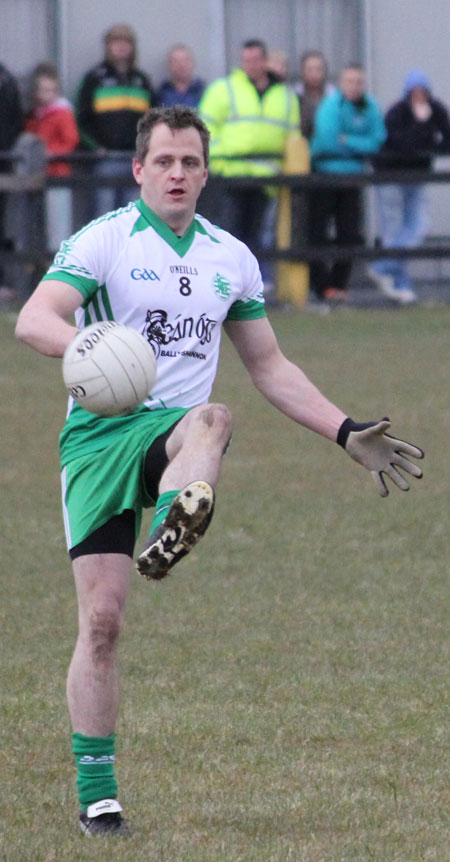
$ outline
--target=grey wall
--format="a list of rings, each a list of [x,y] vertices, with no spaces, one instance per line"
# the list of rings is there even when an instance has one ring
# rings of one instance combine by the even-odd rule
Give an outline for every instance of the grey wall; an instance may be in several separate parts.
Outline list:
[[[412,68],[421,67],[431,79],[435,95],[450,107],[450,0],[366,0],[367,18],[366,16],[369,73],[372,90],[378,97],[384,109],[400,97],[405,75]],[[432,210],[432,234],[450,234],[450,184],[429,187]],[[450,159],[440,159],[436,163],[437,168],[450,169]]]
[[[368,8],[368,30],[372,86],[383,106],[387,107],[401,92],[404,78],[409,69],[416,66],[424,69],[431,78],[438,96],[450,104],[450,0],[370,0],[366,0]]]
[[[138,65],[151,76],[155,84],[159,84],[165,72],[165,57],[168,49],[173,43],[182,41],[193,47],[197,60],[197,71],[200,76],[210,79],[224,73],[224,26],[221,0],[192,0],[182,3],[177,0],[115,0],[113,11],[110,4],[103,0],[63,0],[60,4],[61,10],[60,32],[63,45],[63,74],[67,95],[73,96],[79,81],[85,71],[101,59],[103,55],[102,35],[111,24],[121,22],[129,23],[138,32]]]

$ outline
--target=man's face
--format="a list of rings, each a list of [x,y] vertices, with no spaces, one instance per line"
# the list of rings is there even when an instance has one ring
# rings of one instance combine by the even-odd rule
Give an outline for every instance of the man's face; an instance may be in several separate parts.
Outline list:
[[[134,48],[132,43],[126,38],[120,37],[108,40],[108,55],[112,63],[129,62],[133,54]]]
[[[207,172],[205,165],[201,138],[197,129],[191,128],[172,131],[165,123],[159,123],[153,129],[149,142],[149,148],[143,164],[135,158],[133,162],[133,173],[136,181],[141,187],[142,199],[155,213],[179,235],[183,234],[193,219],[197,200],[206,182]]]
[[[346,69],[341,73],[340,80],[340,89],[345,98],[353,102],[359,101],[365,93],[365,75],[363,70],[355,69]]]
[[[301,76],[305,85],[312,88],[316,88],[320,87],[324,84],[326,76],[326,72],[324,64],[321,58],[313,56],[307,58],[304,62],[301,72]]]
[[[249,48],[243,48],[241,52],[241,68],[252,82],[257,82],[266,72],[266,59],[262,50],[258,47],[253,47]]]
[[[171,51],[168,58],[168,69],[170,77],[177,81],[177,80],[188,82],[192,79],[194,68],[194,62],[192,56],[188,50],[181,48],[176,48]]]
[[[36,103],[42,106],[47,106],[52,104],[59,96],[59,87],[57,81],[51,78],[42,75],[38,80],[35,92],[35,97]]]
[[[409,97],[412,102],[419,103],[428,103],[429,99],[429,93],[427,89],[421,86],[416,86],[411,89],[409,93]]]

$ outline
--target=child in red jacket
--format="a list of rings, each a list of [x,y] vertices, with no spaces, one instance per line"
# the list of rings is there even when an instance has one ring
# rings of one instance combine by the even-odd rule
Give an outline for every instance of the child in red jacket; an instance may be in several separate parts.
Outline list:
[[[33,106],[25,121],[25,130],[38,136],[43,142],[49,155],[65,155],[72,152],[80,142],[74,112],[69,101],[61,96],[59,78],[56,67],[49,63],[41,63],[32,72],[32,90]],[[67,188],[50,188],[47,192],[46,201],[48,241],[50,250],[55,251],[62,240],[72,233],[71,220],[71,191]],[[65,177],[70,175],[72,169],[66,161],[48,163],[47,176]]]

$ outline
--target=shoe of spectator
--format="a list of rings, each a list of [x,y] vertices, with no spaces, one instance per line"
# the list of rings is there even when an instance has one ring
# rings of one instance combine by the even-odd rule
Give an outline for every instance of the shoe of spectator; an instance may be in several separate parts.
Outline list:
[[[417,302],[417,296],[411,288],[405,287],[403,288],[398,288],[395,290],[396,294],[395,301],[402,305],[408,305]]]
[[[347,301],[349,294],[348,290],[339,289],[335,287],[329,287],[324,290],[324,299],[329,302],[336,303],[342,303]]]
[[[417,296],[411,288],[407,287],[396,287],[393,277],[388,275],[383,275],[373,270],[368,270],[368,274],[370,278],[378,288],[383,295],[397,303],[402,305],[411,304],[417,301]]]
[[[370,268],[367,273],[370,279],[382,294],[388,298],[397,300],[398,289],[395,286],[394,278],[389,275],[384,275]]]

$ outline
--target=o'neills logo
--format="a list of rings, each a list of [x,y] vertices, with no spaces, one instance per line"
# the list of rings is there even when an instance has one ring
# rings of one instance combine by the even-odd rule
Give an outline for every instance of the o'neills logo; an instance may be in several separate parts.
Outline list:
[[[169,322],[167,311],[160,309],[147,311],[146,322],[142,332],[152,346],[157,358],[161,353],[161,346],[196,336],[201,345],[210,343],[213,330],[218,322],[210,319],[203,313],[196,319],[192,317],[184,317],[177,315],[173,322]]]
[[[198,272],[197,268],[185,265],[170,265],[170,272],[173,273],[183,275],[191,275],[197,276]]]

